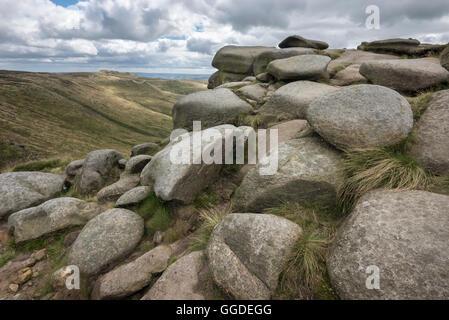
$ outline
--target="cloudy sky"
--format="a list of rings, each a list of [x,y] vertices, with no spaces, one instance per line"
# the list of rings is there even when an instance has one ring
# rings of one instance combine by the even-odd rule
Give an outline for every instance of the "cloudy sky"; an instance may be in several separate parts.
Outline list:
[[[397,37],[414,37],[423,42],[449,43],[449,0],[443,0],[366,0],[148,0],[0,0],[0,69],[61,72],[78,71],[96,71],[102,69],[137,72],[212,73],[213,69],[210,65],[214,52],[225,44],[275,46],[286,36],[293,34],[328,42],[331,48],[356,47],[360,42]],[[366,7],[373,4],[380,8],[380,30],[370,30],[365,27]]]

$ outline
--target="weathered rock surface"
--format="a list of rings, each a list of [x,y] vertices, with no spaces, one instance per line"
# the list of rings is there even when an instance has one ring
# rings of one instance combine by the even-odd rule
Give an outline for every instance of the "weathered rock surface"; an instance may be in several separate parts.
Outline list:
[[[151,161],[152,157],[147,155],[140,155],[132,157],[131,157],[126,164],[125,169],[125,171],[131,174],[133,174],[140,173],[147,164]]]
[[[256,101],[258,103],[263,103],[265,97],[267,93],[267,89],[263,86],[260,84],[254,84],[252,85],[248,85],[241,88],[237,90],[237,92],[246,98],[252,100]]]
[[[381,40],[370,42],[364,42],[357,48],[360,50],[382,53],[391,53],[400,55],[423,56],[430,53],[439,54],[445,47],[445,45],[425,44],[421,44],[418,40],[414,39],[389,39],[385,40]]]
[[[327,66],[331,60],[328,56],[308,54],[309,55],[301,55],[288,58],[275,60],[269,63],[267,67],[267,72],[279,80],[318,80],[327,76]]]
[[[327,141],[337,147],[343,149],[390,146],[400,142],[407,137],[413,126],[413,116],[411,108],[406,99],[396,92],[388,88],[374,85],[355,85],[340,89],[315,100],[307,107],[306,117],[313,128],[318,133]]]
[[[233,298],[246,300],[269,299],[277,286],[279,277],[294,252],[294,247],[300,236],[302,231],[300,227],[286,219],[271,215],[248,214],[229,214],[214,230],[207,248],[207,255],[210,269],[215,283]]]
[[[310,54],[314,54],[315,50],[308,48],[292,48],[280,49],[274,48],[263,52],[256,57],[254,62],[253,69],[253,74],[256,75],[266,72],[266,69],[269,63],[274,60],[283,59],[299,55]]]
[[[265,83],[270,81],[274,79],[273,76],[266,72],[262,73],[261,73],[256,76],[256,80],[260,81]]]
[[[234,73],[227,72],[221,71],[217,71],[209,78],[208,85],[208,89],[213,89],[225,83],[230,82],[236,82],[241,81],[248,76],[246,74]]]
[[[440,56],[440,64],[447,70],[449,70],[449,46],[447,46],[443,51]]]
[[[157,144],[149,142],[149,143],[140,144],[133,147],[131,153],[131,157],[134,157],[140,155],[152,155],[158,151],[159,150],[159,146]]]
[[[245,86],[250,84],[250,82],[246,81],[237,81],[235,82],[227,82],[217,87],[216,89],[225,88],[232,88],[236,87]]]
[[[417,141],[412,148],[412,152],[425,168],[436,174],[442,174],[449,173],[449,90],[444,90],[435,93],[428,107],[417,123],[414,131],[416,135]]]
[[[120,177],[119,181],[105,187],[98,192],[97,197],[98,201],[101,202],[116,201],[123,195],[127,192],[139,185],[140,179],[140,173],[133,174],[127,173],[129,172],[124,172]]]
[[[235,94],[230,89],[219,89],[197,92],[186,96],[182,98],[174,105],[172,113],[174,125],[174,128],[183,128],[188,130],[192,130],[193,121],[200,121],[203,129],[227,123],[232,123],[240,113],[246,113],[252,111],[251,105],[241,99]]]
[[[449,81],[449,72],[440,65],[437,59],[427,58],[421,59],[405,59],[382,61],[365,62],[361,66],[359,71],[362,75],[373,83],[391,88],[398,91],[416,91],[430,87],[444,82]]]
[[[447,275],[449,268],[449,252],[446,247],[449,242],[449,196],[420,191],[401,191],[377,190],[367,194],[360,199],[353,212],[342,227],[331,249],[328,261],[328,269],[332,284],[342,299],[386,299],[390,300],[403,299],[411,300],[418,299],[446,299],[449,295],[449,279]],[[373,274],[373,269],[367,272],[367,268],[374,265],[379,268],[379,289],[366,289],[367,277]]]
[[[119,163],[118,165],[119,160],[124,159],[124,156],[120,153],[114,150],[97,150],[89,153],[85,160],[80,176],[77,179],[76,186],[79,193],[89,195],[96,192],[101,189],[101,188],[118,180],[120,174]]]
[[[252,71],[253,64],[256,56],[265,51],[268,51],[273,49],[272,47],[252,46],[237,46],[229,45],[231,46],[226,46],[220,49],[213,58],[212,65],[213,66],[221,71],[240,74],[244,74],[251,75]]]
[[[338,72],[335,75],[330,81],[331,85],[342,86],[346,86],[354,84],[362,84],[367,83],[367,79],[359,73],[360,65],[356,64],[353,64]]]
[[[132,189],[123,194],[117,201],[116,203],[116,207],[128,207],[139,204],[149,197],[152,191],[152,186],[141,186]]]
[[[123,209],[111,209],[101,214],[89,221],[78,236],[69,253],[68,260],[69,264],[78,266],[81,273],[88,275],[96,274],[109,264],[131,252],[137,245],[144,233],[144,221],[140,216],[131,211]]]
[[[329,46],[328,44],[322,41],[314,40],[310,40],[302,37],[298,35],[292,35],[294,36],[290,36],[285,39],[279,44],[279,48],[301,47],[308,48],[312,48],[316,49],[323,50],[327,49]]]
[[[178,200],[188,204],[192,202],[201,190],[207,187],[210,183],[216,179],[222,164],[216,164],[213,160],[207,162],[201,161],[199,150],[194,152],[190,147],[192,133],[186,133],[173,141],[164,149],[154,156],[153,160],[143,169],[141,176],[141,185],[150,185],[154,182],[154,189],[156,196],[166,201],[174,200]],[[223,157],[233,153],[232,148],[225,148],[224,143],[227,138],[232,136],[243,137],[250,128],[246,127],[237,128],[232,125],[223,125],[201,131],[201,148],[202,154],[210,155],[214,148],[221,144]],[[221,160],[221,152],[217,155]],[[183,159],[192,161],[180,161]]]
[[[100,208],[94,203],[90,203],[74,198],[56,198],[48,201],[36,207],[25,209],[15,213],[9,216],[8,223],[10,230],[14,232],[15,242],[18,243],[29,240],[38,238],[41,236],[69,227],[84,224],[91,219],[100,213]]]
[[[169,266],[159,279],[144,296],[141,300],[203,300],[215,298],[212,291],[206,286],[210,276],[208,265],[203,251],[197,251],[189,254],[181,258]]]
[[[305,119],[305,111],[309,105],[313,100],[326,94],[337,90],[339,89],[331,86],[310,81],[296,81],[283,86],[274,92],[266,103],[260,108],[259,112],[264,115],[270,115],[284,119]]]
[[[337,68],[347,67],[354,64],[359,65],[365,62],[368,62],[382,60],[397,60],[398,58],[397,56],[389,54],[381,54],[364,51],[351,49],[347,49],[342,52],[338,58],[331,61],[328,66],[328,70],[330,74],[335,74]]]
[[[80,160],[76,160],[71,162],[66,168],[66,174],[68,179],[70,180],[74,180],[76,176],[80,174],[81,173],[84,162],[84,159]]]
[[[273,175],[260,175],[259,167],[263,167],[264,159],[254,168],[250,170],[237,190],[233,199],[233,212],[262,212],[264,209],[274,207],[284,202],[303,203],[311,203],[323,206],[331,206],[335,205],[338,186],[342,179],[341,172],[343,161],[342,154],[327,145],[320,137],[315,136],[298,139],[293,139],[281,144],[278,149],[278,171]]]
[[[92,299],[96,300],[117,299],[126,297],[142,289],[150,283],[153,274],[160,273],[167,268],[172,252],[171,247],[162,245],[155,248],[133,261],[126,264],[122,265],[99,278],[96,282],[92,294]]]
[[[0,218],[7,216],[15,212],[31,207],[36,206],[50,199],[55,197],[62,191],[64,183],[64,178],[58,175],[39,172],[15,172],[11,173],[0,174]]]

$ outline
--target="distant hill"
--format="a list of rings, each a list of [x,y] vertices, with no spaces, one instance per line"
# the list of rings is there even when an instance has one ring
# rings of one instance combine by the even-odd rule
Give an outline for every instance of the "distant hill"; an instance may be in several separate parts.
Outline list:
[[[65,156],[71,158],[81,158],[92,150],[104,148],[113,148],[127,155],[131,146],[145,142],[157,142],[169,136],[172,128],[171,111],[173,104],[184,95],[207,88],[204,81],[185,80],[151,79],[132,74],[109,71],[103,71],[96,73],[79,73],[61,74],[0,71],[0,168],[25,160],[49,158],[56,156]]]

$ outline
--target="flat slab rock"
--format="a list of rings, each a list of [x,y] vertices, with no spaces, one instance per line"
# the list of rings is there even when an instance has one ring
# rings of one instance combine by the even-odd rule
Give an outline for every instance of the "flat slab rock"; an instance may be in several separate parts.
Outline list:
[[[252,67],[256,56],[265,51],[273,50],[273,47],[253,46],[238,46],[230,45],[222,48],[218,51],[214,57],[212,62],[212,66],[222,71],[240,74],[246,74],[250,75],[252,72]]]
[[[10,173],[0,174],[0,218],[4,217],[21,210],[38,205],[56,196],[62,191],[64,183],[64,178],[61,176],[53,174],[38,172],[14,172]]]
[[[426,58],[420,59],[406,59],[379,61],[366,62],[362,64],[359,71],[362,75],[373,83],[391,88],[398,91],[411,92],[431,87],[444,82],[449,81],[449,71],[442,67],[437,59]]]
[[[128,191],[119,198],[116,203],[116,207],[120,208],[121,207],[127,207],[139,204],[149,197],[153,189],[152,186],[139,186]]]
[[[342,299],[366,300],[371,299],[402,300],[427,299],[446,300],[449,295],[449,252],[448,248],[449,238],[449,196],[420,191],[400,191],[376,190],[365,195],[358,202],[354,210],[339,231],[338,235],[331,248],[327,263],[330,278],[333,285]],[[368,289],[366,283],[374,284],[368,277],[379,270],[379,289]]]
[[[301,55],[288,58],[275,60],[269,63],[267,67],[267,72],[279,80],[316,80],[324,78],[327,76],[327,66],[331,60],[328,56],[320,55],[314,55],[311,54],[307,55]]]
[[[279,276],[294,253],[294,247],[302,232],[299,226],[288,220],[277,216],[246,213],[244,214],[234,213],[228,215],[217,225],[212,234],[206,251],[209,265],[215,283],[233,298],[248,300],[269,299],[278,286]]]
[[[327,49],[329,46],[326,42],[315,40],[313,40],[307,39],[298,35],[294,35],[288,37],[281,42],[278,46],[279,46],[279,48],[302,47],[307,48],[312,48],[316,49],[323,50]]]

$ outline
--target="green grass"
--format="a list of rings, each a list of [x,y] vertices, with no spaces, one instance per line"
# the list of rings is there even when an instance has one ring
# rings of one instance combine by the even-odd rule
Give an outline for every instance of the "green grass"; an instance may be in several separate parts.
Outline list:
[[[239,114],[234,123],[237,126],[248,126],[252,127],[256,129],[266,127],[265,118],[263,115],[253,114],[248,114],[244,113],[246,114]]]
[[[70,160],[52,159],[54,160],[47,160],[30,162],[20,165],[16,166],[12,171],[14,172],[27,171],[35,171],[50,172],[54,172],[55,170],[53,169],[61,169],[58,171],[64,171],[67,166],[70,162]]]
[[[143,201],[140,205],[133,210],[145,219],[145,229],[146,235],[152,236],[158,231],[164,231],[169,228],[171,223],[170,216],[167,210],[163,201],[157,198],[153,192],[145,201]]]
[[[198,251],[203,250],[207,247],[211,235],[214,229],[224,218],[231,211],[227,210],[220,210],[216,208],[210,208],[206,209],[199,210],[201,224],[198,231],[198,235],[194,238],[191,245],[191,249],[194,251]]]
[[[219,202],[219,196],[212,192],[208,189],[206,189],[195,198],[193,205],[194,203],[195,208],[200,209],[207,209],[216,206]]]
[[[333,291],[327,281],[326,274],[326,260],[328,248],[335,234],[337,226],[339,225],[341,217],[334,212],[325,210],[314,206],[291,203],[285,203],[277,207],[266,209],[264,214],[271,214],[283,217],[299,225],[302,230],[302,234],[296,245],[294,254],[287,266],[280,276],[280,284],[275,298],[286,299],[311,299],[320,292],[320,287],[324,286],[328,287],[328,291]]]
[[[10,260],[14,259],[16,255],[15,252],[11,251],[8,251],[0,255],[0,268],[7,264]]]
[[[316,50],[316,54],[323,55],[330,57],[333,61],[334,60],[340,57],[342,53],[344,53],[345,50],[344,49],[340,49],[338,50],[332,51]]]
[[[425,92],[413,98],[409,98],[408,100],[411,106],[413,113],[414,119],[415,121],[419,120],[422,115],[427,108],[429,104],[433,97],[433,93],[429,92]]]
[[[416,189],[427,189],[431,183],[431,177],[421,166],[416,160],[405,152],[407,148],[407,140],[400,145],[389,148],[374,148],[353,150],[347,153],[344,166],[345,178],[339,192],[340,203],[344,212],[349,211],[361,196],[369,191],[379,188],[407,190]]]

